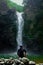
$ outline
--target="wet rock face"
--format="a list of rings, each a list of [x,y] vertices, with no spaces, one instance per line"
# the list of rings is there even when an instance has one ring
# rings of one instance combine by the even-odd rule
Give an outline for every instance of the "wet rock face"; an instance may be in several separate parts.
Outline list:
[[[16,10],[14,9],[8,9],[8,11],[4,11],[7,13],[3,14],[5,13],[2,14],[1,12],[0,17],[0,53],[4,53],[8,52],[9,53],[15,51],[17,46],[16,39],[17,28],[16,27],[16,17],[17,19],[16,14]]]

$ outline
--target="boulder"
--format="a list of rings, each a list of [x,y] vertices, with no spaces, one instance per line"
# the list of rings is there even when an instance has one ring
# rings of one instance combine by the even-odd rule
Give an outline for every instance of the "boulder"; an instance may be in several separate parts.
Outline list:
[[[37,64],[33,61],[29,61],[29,65],[35,65]]]
[[[22,62],[21,61],[17,59],[15,59],[15,64],[18,65]]]
[[[24,64],[25,65],[29,65],[29,59],[25,57],[24,58],[23,56],[22,61]]]

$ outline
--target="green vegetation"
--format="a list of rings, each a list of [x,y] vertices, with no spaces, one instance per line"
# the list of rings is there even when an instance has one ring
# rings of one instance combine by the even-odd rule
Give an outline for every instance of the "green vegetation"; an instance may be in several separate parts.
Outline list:
[[[27,49],[31,50],[33,52],[41,54],[43,53],[43,46],[42,48],[43,44],[43,4],[42,6],[43,0],[24,0],[24,21],[25,19],[24,26],[23,36],[24,46],[26,44]]]
[[[16,56],[18,55],[11,56],[13,55],[5,55],[7,54],[3,55],[5,54],[0,54],[0,58],[1,58],[9,59],[11,57],[15,59],[19,58]]]
[[[29,60],[34,61],[37,63],[43,63],[43,56],[39,55],[41,56],[37,56],[33,55],[35,56],[27,55],[27,58],[29,58]],[[2,55],[1,53],[0,58],[10,59],[9,58],[11,57],[15,59],[19,58],[18,57],[17,55],[12,55],[14,56],[8,55]]]
[[[17,5],[17,4],[12,2],[8,0],[7,1],[7,5],[8,3],[9,8],[14,8],[14,6],[16,10],[20,12],[24,11],[23,10],[23,6]]]
[[[17,17],[15,13],[17,11],[13,10],[12,12],[12,9],[10,9],[5,13],[7,14],[2,15],[1,13],[0,18],[0,54],[2,52],[14,52],[12,51],[16,50],[17,46],[16,39],[17,32],[16,23]],[[6,50],[7,50],[8,51],[6,51]]]
[[[36,55],[30,56],[32,55],[28,56],[30,55],[26,56],[32,61],[35,61],[37,63],[43,63],[43,55],[41,56],[42,55],[34,56]]]

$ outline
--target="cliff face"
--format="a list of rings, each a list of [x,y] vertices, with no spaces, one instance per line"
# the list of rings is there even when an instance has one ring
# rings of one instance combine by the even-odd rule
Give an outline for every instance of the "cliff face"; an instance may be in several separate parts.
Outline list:
[[[17,46],[16,39],[17,28],[16,27],[16,21],[17,19],[16,12],[15,8],[9,9],[9,6],[8,8],[6,0],[1,0],[0,3],[0,53],[4,53],[9,52],[9,53],[15,51]]]
[[[43,2],[42,0],[24,0],[24,24],[23,37],[24,44],[25,44],[27,49],[33,52],[41,54],[39,53],[43,53],[43,46],[42,48],[43,44],[43,28],[42,30],[43,26],[43,4],[42,6]]]

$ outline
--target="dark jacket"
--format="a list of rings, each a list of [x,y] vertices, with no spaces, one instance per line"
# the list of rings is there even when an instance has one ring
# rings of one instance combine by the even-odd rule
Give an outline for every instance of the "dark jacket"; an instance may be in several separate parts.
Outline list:
[[[17,53],[19,57],[22,57],[20,58],[24,57],[24,51],[26,55],[26,50],[24,49],[19,49]]]

